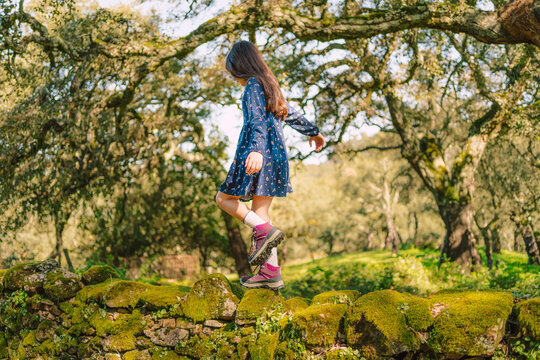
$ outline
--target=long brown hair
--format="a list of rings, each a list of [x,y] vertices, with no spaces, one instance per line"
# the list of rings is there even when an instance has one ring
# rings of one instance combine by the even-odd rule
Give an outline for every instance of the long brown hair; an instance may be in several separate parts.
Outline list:
[[[266,111],[274,114],[278,119],[283,120],[288,114],[286,103],[277,80],[275,76],[264,60],[261,53],[255,45],[249,41],[244,40],[234,43],[226,58],[226,62],[225,67],[230,74],[237,78],[243,78],[247,80],[251,77],[256,77],[258,81],[262,84],[266,102]]]

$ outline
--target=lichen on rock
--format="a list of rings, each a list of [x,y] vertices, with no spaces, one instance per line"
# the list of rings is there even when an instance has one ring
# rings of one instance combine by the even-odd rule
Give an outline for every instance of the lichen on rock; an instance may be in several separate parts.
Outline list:
[[[43,293],[52,300],[57,301],[61,301],[74,296],[83,286],[78,275],[70,272],[59,267],[58,263],[53,259],[48,259],[41,262],[37,261],[18,264],[6,271],[3,275],[3,286],[6,291],[14,291],[21,289],[30,294]]]
[[[283,304],[285,310],[292,313],[302,310],[306,308],[310,305],[310,299],[305,298],[297,296],[286,300]]]
[[[401,293],[394,290],[387,289],[366,294],[357,299],[347,312],[345,326],[347,344],[352,347],[362,348],[369,344],[371,352],[375,352],[377,356],[392,356],[402,352],[418,350],[423,340],[419,332],[426,331],[433,321],[429,308],[428,300],[405,293]]]
[[[338,333],[343,331],[343,317],[348,307],[346,304],[331,304],[313,305],[312,303],[309,307],[294,314],[292,318],[292,325],[301,335],[302,339],[309,348],[315,349],[332,345],[338,338]]]
[[[83,282],[87,285],[91,285],[100,283],[113,278],[121,278],[119,272],[114,268],[108,265],[93,265],[83,273],[82,278]]]
[[[234,319],[234,315],[239,302],[239,298],[232,291],[229,281],[223,274],[218,273],[207,275],[195,282],[191,288],[186,298],[183,303],[184,315],[197,322],[202,322],[208,319],[215,319],[230,320]]]
[[[533,298],[528,300],[522,301],[516,304],[514,308],[516,313],[520,331],[523,335],[528,336],[535,341],[540,342],[540,298]]]
[[[255,322],[257,318],[264,315],[268,311],[275,310],[278,306],[278,304],[283,304],[285,300],[283,296],[273,290],[260,288],[261,289],[248,289],[245,293],[237,308],[235,320],[238,325],[243,325]]]
[[[512,310],[514,297],[509,292],[491,291],[467,291],[445,290],[432,295],[427,298],[431,305],[442,304],[446,306],[435,318],[427,341],[436,352],[457,356],[489,356],[493,354],[504,334],[506,321]]]

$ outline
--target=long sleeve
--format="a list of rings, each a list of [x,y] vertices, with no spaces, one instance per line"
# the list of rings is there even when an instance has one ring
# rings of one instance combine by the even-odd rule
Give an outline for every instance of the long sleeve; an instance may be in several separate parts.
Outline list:
[[[315,125],[310,122],[299,112],[294,108],[287,102],[286,103],[288,111],[288,116],[285,117],[284,121],[294,129],[304,135],[315,136],[319,134],[319,128]]]
[[[248,148],[248,154],[253,151],[263,153],[266,146],[268,134],[268,119],[266,115],[266,106],[263,89],[253,76],[247,82],[243,99],[243,107],[246,109],[245,114],[247,117],[247,125],[250,131],[249,132],[247,148]]]

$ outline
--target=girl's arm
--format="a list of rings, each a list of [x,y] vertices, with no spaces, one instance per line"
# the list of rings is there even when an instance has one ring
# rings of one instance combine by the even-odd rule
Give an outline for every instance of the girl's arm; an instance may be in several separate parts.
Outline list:
[[[294,129],[304,135],[315,136],[319,134],[319,128],[315,125],[310,122],[299,112],[294,108],[287,102],[286,103],[288,111],[288,115],[285,117],[284,121]]]
[[[246,110],[247,119],[247,123],[249,131],[248,144],[247,144],[249,152],[259,152],[262,154],[266,147],[268,128],[268,120],[266,116],[266,107],[263,89],[254,78],[250,78],[247,82],[243,99],[243,106]]]

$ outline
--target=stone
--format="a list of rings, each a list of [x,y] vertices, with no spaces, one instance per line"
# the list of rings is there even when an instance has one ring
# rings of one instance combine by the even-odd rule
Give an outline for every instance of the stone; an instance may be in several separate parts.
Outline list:
[[[432,304],[442,304],[446,306],[434,319],[433,324],[427,340],[428,344],[433,348],[435,352],[442,353],[449,357],[472,356],[488,357],[494,354],[504,334],[506,321],[512,311],[514,297],[509,292],[491,291],[474,291],[444,290],[431,295],[426,299]]]
[[[204,326],[210,327],[213,328],[220,328],[224,327],[227,323],[222,321],[209,319],[211,320],[205,320],[204,322]]]
[[[297,296],[286,300],[283,305],[286,310],[290,313],[294,313],[298,311],[302,310],[306,308],[310,305],[310,299],[305,298]]]
[[[348,346],[359,349],[367,355],[377,358],[385,356],[393,356],[403,352],[416,352],[424,341],[424,337],[420,334],[426,331],[433,321],[430,311],[429,302],[425,299],[406,293],[402,293],[389,289],[371,292],[360,297],[348,308],[345,319],[345,333]]]
[[[302,339],[308,348],[319,351],[322,347],[328,347],[335,343],[338,336],[338,332],[343,331],[343,317],[347,309],[347,305],[343,304],[330,304],[312,305],[305,309],[297,312],[292,316],[292,325],[294,329],[300,333]]]
[[[157,345],[175,347],[178,343],[189,335],[189,333],[187,330],[178,328],[161,328],[155,331],[149,330],[144,330],[144,334],[149,337],[152,342]]]
[[[108,353],[106,354],[105,355],[105,360],[122,360],[122,359],[121,355],[113,353]]]
[[[518,325],[520,333],[525,336],[528,336],[534,341],[540,342],[540,298],[533,298],[528,300],[522,301],[518,303],[514,306],[514,310],[517,316]]]
[[[160,319],[160,327],[165,327],[174,328],[176,324],[176,320],[174,319]]]
[[[76,274],[60,268],[56,260],[51,259],[40,262],[27,262],[16,265],[3,273],[3,283],[6,290],[13,291],[21,289],[30,294],[35,294],[37,293],[44,294],[50,299],[56,302],[59,302],[73,297],[83,286],[80,280],[80,276]]]
[[[108,265],[93,265],[83,273],[82,277],[82,281],[87,285],[91,285],[100,283],[113,278],[121,278],[120,273],[114,268]]]
[[[285,300],[282,295],[278,294],[272,290],[259,288],[261,289],[248,289],[245,293],[237,308],[235,320],[237,325],[244,325],[254,323],[258,317],[265,316],[267,312],[276,310],[283,306]]]
[[[196,326],[195,325],[194,323],[187,320],[181,318],[177,318],[176,321],[176,327],[186,329],[192,329]]]
[[[201,322],[205,320],[211,319],[232,320],[239,302],[239,298],[234,294],[227,278],[223,274],[217,273],[207,275],[195,282],[191,288],[183,305],[185,316],[197,322]]]
[[[55,333],[56,328],[58,327],[56,323],[54,321],[50,320],[45,320],[41,322],[40,323],[36,329],[35,336],[36,340],[41,341],[43,341],[47,339],[51,339]]]
[[[123,354],[123,360],[150,360],[151,358],[150,352],[146,349],[142,350],[135,350],[129,351]]]

